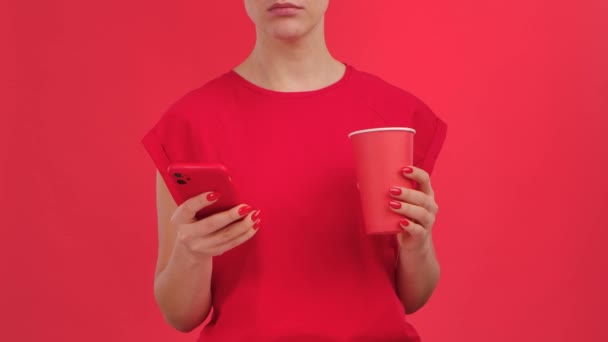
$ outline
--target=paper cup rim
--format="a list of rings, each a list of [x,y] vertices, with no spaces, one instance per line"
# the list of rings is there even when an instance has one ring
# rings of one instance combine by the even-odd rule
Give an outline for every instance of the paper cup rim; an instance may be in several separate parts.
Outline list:
[[[416,134],[416,130],[412,128],[406,127],[383,127],[381,128],[373,128],[360,130],[349,133],[348,136],[349,138],[356,134],[360,134],[365,133],[380,131],[407,131]]]

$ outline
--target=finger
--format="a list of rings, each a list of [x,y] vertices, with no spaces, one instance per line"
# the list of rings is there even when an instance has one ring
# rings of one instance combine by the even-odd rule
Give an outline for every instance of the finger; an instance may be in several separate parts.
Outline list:
[[[411,204],[420,206],[426,209],[432,213],[436,212],[436,204],[434,198],[420,191],[403,187],[394,186],[389,189],[390,196],[397,200]]]
[[[227,226],[208,235],[207,237],[210,247],[214,247],[222,245],[237,238],[241,235],[252,229],[255,229],[259,227],[260,217],[260,210],[253,212],[249,215],[243,220],[238,222],[233,223]],[[259,224],[256,226],[256,222]]]
[[[251,213],[250,219],[244,219],[238,222],[233,223],[213,233],[209,234],[204,231],[204,227],[201,228],[200,221],[192,224],[184,225],[180,227],[181,233],[179,235],[191,237],[192,241],[190,242],[191,250],[200,251],[207,255],[214,255],[217,248],[227,242],[244,234],[249,230],[259,228],[259,222],[262,218],[259,218],[259,211]],[[254,217],[257,218],[257,223],[252,223]]]
[[[413,166],[409,166],[402,169],[402,174],[408,179],[415,181],[417,184],[416,188],[427,195],[434,196],[434,192],[432,188],[431,183],[430,175],[424,170],[420,168]]]
[[[216,192],[205,192],[190,198],[177,207],[172,216],[171,221],[174,224],[190,223],[196,221],[195,216],[198,211],[216,202],[219,198],[220,194]]]
[[[433,223],[434,217],[426,208],[420,206],[398,201],[392,200],[389,203],[389,207],[394,211],[398,213],[403,216],[407,217],[425,227],[431,227]]]
[[[200,232],[201,235],[208,235],[213,233],[237,221],[242,219],[252,212],[253,208],[250,206],[245,204],[241,204],[223,212],[217,213],[197,222],[194,223],[194,224]]]
[[[214,248],[214,252],[216,255],[220,255],[224,253],[229,250],[233,249],[249,240],[258,233],[258,229],[251,229],[247,231],[243,234],[242,234],[231,240],[227,241],[223,244]],[[259,222],[262,220],[260,219],[257,221]]]
[[[399,223],[402,228],[413,237],[416,238],[425,238],[426,234],[428,234],[428,233],[424,227],[406,218],[402,218]]]

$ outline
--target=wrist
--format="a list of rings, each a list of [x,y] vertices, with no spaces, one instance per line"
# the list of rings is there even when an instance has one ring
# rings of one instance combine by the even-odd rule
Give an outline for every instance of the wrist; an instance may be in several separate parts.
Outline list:
[[[429,256],[433,253],[434,249],[432,240],[429,236],[429,238],[425,240],[422,244],[414,248],[408,248],[404,246],[401,246],[400,251],[400,255],[404,255],[410,258],[425,258]]]
[[[434,244],[430,238],[429,241],[424,244],[420,248],[412,249],[401,248],[399,251],[398,264],[403,273],[415,276],[422,270],[427,270],[424,272],[429,272],[438,274],[439,264],[435,254]]]

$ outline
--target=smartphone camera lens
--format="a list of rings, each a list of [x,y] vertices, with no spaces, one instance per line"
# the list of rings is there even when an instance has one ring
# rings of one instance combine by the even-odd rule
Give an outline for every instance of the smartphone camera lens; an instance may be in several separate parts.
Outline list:
[[[182,184],[187,184],[187,182],[181,179],[179,179],[178,178],[177,183],[184,185]]]
[[[174,173],[174,176],[178,178],[181,178],[182,176],[182,174],[180,173]]]

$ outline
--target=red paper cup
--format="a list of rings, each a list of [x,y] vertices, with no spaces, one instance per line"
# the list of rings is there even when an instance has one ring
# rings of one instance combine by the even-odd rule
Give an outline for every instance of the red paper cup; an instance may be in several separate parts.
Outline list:
[[[387,127],[381,128],[368,129],[352,132],[348,135],[352,143],[354,154],[356,174],[360,195],[360,199],[366,234],[390,234],[399,233],[404,231],[399,224],[399,220],[404,217],[390,209],[389,201],[394,198],[389,195],[389,189],[393,186],[412,188],[414,184],[403,176],[401,169],[406,166],[413,164],[413,147],[415,130],[407,127]]]

